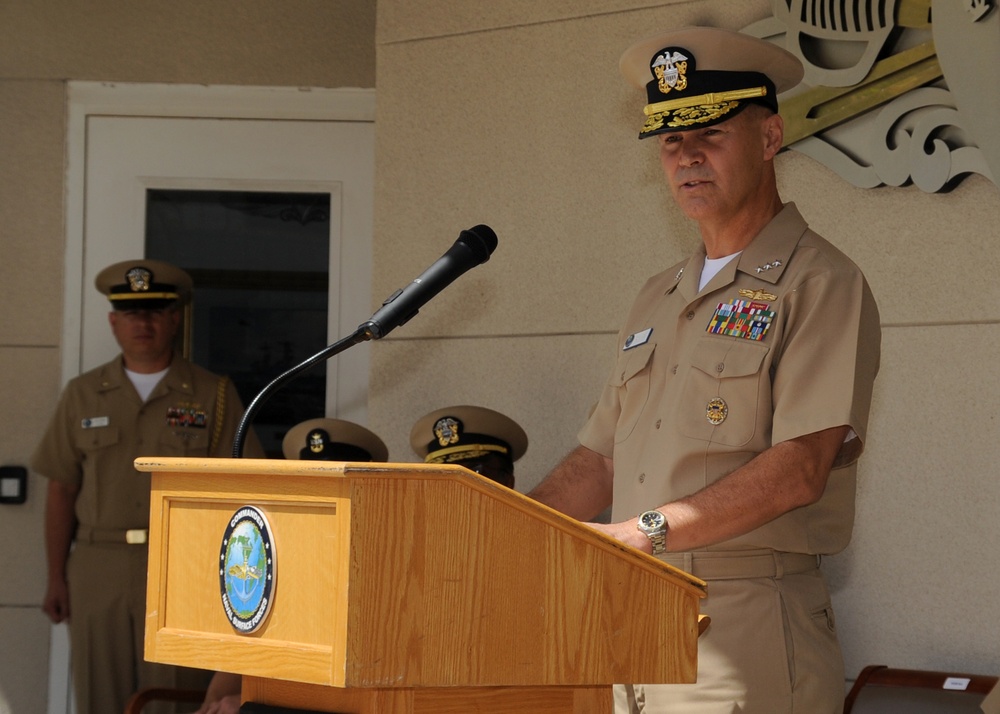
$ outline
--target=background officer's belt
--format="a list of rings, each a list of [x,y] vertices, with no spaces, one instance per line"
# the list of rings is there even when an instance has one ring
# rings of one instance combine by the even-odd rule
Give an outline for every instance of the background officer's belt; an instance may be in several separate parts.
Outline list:
[[[76,540],[80,542],[91,543],[113,543],[146,544],[148,540],[148,529],[103,529],[81,526],[77,529]]]
[[[702,580],[718,580],[760,578],[765,577],[780,578],[785,575],[807,572],[819,568],[821,556],[773,551],[768,549],[739,551],[709,551],[678,553],[665,553],[657,557],[670,565],[687,572]]]

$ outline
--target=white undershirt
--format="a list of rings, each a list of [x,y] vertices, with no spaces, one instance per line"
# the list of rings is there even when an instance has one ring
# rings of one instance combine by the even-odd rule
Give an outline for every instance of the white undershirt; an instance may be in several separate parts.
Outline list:
[[[706,257],[699,282],[698,292],[700,292],[710,280],[716,276],[726,264],[736,257],[740,255],[742,251],[720,258],[712,259]]]
[[[143,402],[147,400],[150,394],[169,370],[169,368],[157,372],[148,374],[135,372],[127,369],[125,371],[130,380],[134,386]]]

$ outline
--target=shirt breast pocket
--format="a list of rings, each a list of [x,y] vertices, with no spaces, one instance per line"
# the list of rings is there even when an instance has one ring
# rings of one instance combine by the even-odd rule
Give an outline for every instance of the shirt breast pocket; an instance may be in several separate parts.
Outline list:
[[[632,433],[648,401],[650,392],[650,376],[652,359],[656,344],[649,343],[622,352],[618,360],[611,385],[618,389],[620,412],[615,434],[615,442],[620,443],[626,440]]]
[[[766,407],[770,409],[770,393],[762,372],[769,346],[746,340],[705,336],[695,350],[681,400],[684,416],[680,421],[682,433],[688,437],[735,447],[743,446],[750,442],[759,427],[758,418],[762,400],[767,402]]]

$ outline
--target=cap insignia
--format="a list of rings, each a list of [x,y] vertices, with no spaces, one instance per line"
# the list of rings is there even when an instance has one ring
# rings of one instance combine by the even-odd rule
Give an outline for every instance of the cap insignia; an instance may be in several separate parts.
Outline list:
[[[462,427],[461,421],[453,417],[443,417],[435,423],[433,431],[437,440],[439,445],[443,447],[455,444],[459,441],[461,435]]]
[[[710,400],[706,407],[706,418],[712,424],[717,426],[724,422],[728,415],[728,406],[724,400],[718,396]]]
[[[308,447],[312,453],[322,453],[325,447],[325,442],[323,432],[319,431],[312,431],[308,437]]]
[[[125,276],[129,285],[129,289],[133,292],[145,292],[149,291],[152,281],[152,273],[147,269],[140,267],[134,267],[129,270]]]
[[[687,88],[688,81],[686,76],[688,65],[688,57],[675,50],[671,54],[667,49],[656,56],[651,65],[651,70],[658,81],[658,88],[661,93],[666,94],[673,90],[682,91]]]

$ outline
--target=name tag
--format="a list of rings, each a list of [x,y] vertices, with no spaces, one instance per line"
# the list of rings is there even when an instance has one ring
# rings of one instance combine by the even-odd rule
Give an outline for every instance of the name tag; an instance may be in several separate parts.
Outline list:
[[[85,429],[101,427],[105,427],[109,425],[110,421],[109,417],[105,416],[100,417],[86,418],[81,421],[81,427]]]
[[[646,329],[636,333],[634,333],[626,338],[623,348],[623,352],[641,345],[647,343],[651,335],[652,328],[646,328]]]

